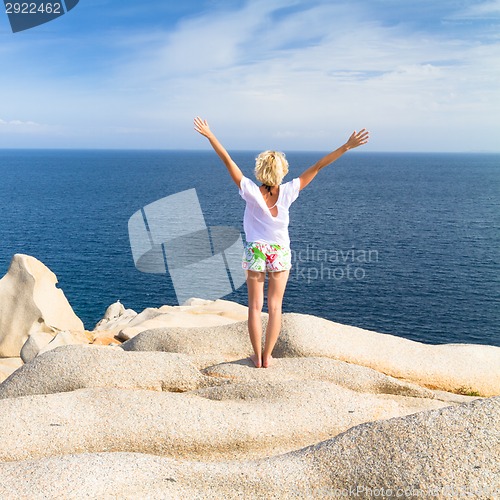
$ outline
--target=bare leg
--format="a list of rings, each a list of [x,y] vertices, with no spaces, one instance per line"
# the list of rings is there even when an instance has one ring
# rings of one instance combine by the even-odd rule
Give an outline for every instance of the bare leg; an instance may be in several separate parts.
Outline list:
[[[290,270],[284,271],[269,272],[267,301],[269,317],[266,332],[266,338],[262,361],[263,367],[270,366],[272,358],[271,354],[277,341],[281,329],[282,307],[282,302]]]
[[[248,330],[254,353],[250,358],[258,369],[262,364],[262,328],[261,315],[264,299],[264,292],[265,272],[246,271],[246,278],[248,293]]]

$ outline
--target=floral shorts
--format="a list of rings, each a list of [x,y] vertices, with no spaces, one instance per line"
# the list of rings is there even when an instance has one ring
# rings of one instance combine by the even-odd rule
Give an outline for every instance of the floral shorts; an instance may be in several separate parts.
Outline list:
[[[253,271],[263,272],[267,271],[271,272],[288,270],[291,269],[291,250],[286,246],[257,241],[258,242],[247,242],[244,249],[242,264],[243,269]]]

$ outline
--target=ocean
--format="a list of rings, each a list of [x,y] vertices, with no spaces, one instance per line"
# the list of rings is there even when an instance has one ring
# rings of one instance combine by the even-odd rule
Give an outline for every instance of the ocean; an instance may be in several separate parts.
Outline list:
[[[316,315],[334,321],[430,344],[468,343],[500,346],[500,154],[375,153],[352,151],[324,170],[300,194],[290,210],[290,232],[293,262],[282,311]],[[231,226],[243,232],[242,218],[245,205],[224,167],[212,151],[33,150],[0,150],[0,195],[2,214],[0,221],[0,276],[5,274],[14,253],[30,254],[43,262],[57,275],[60,287],[87,329],[92,329],[110,304],[118,299],[127,307],[139,312],[148,307],[178,304],[169,274],[146,274],[135,269],[128,232],[128,219],[142,207],[167,196],[195,187],[207,226]],[[322,156],[321,152],[286,152],[291,168],[284,182],[293,179]],[[239,151],[231,154],[246,176],[253,178],[254,159],[258,151]],[[246,304],[247,294],[245,285],[222,298]]]

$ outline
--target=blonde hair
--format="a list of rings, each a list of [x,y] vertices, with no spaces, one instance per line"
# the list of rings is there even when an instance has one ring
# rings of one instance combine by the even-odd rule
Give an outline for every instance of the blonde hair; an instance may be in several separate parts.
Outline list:
[[[281,184],[282,180],[288,172],[288,161],[287,161],[284,153],[275,151],[268,150],[259,154],[256,159],[255,168],[255,176],[257,180],[268,186],[273,186]]]

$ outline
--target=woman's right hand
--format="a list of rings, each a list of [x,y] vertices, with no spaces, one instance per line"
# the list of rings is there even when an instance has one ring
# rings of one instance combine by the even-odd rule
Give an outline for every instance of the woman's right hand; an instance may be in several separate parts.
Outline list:
[[[199,133],[204,136],[208,138],[213,135],[208,124],[207,120],[204,120],[197,116],[194,120],[194,129]]]

